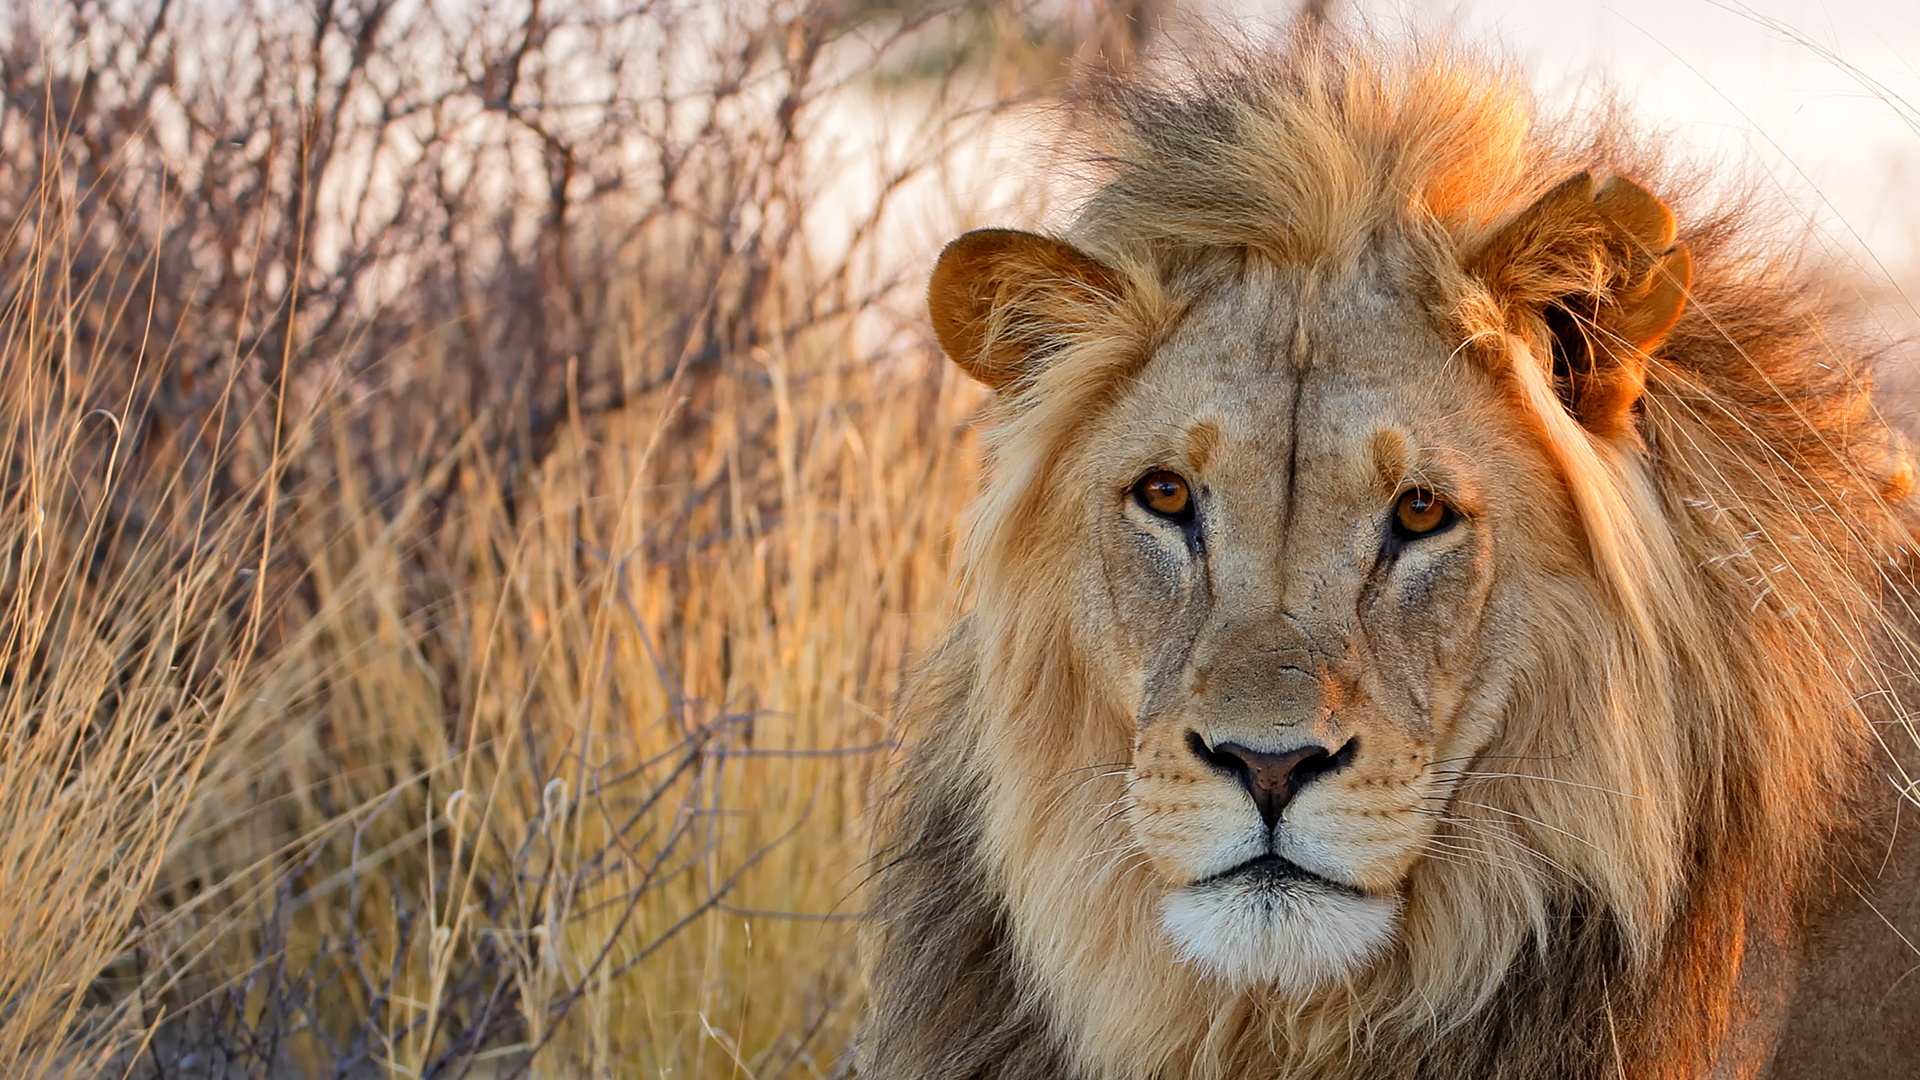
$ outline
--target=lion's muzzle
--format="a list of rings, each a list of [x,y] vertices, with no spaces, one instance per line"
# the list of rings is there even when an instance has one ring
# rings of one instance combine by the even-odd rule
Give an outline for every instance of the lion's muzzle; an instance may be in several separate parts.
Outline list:
[[[1336,752],[1314,742],[1282,752],[1272,752],[1252,748],[1237,742],[1224,742],[1210,746],[1199,733],[1189,731],[1188,746],[1206,764],[1238,781],[1254,802],[1267,829],[1273,830],[1287,806],[1304,786],[1349,765],[1357,752],[1358,738],[1350,739]]]

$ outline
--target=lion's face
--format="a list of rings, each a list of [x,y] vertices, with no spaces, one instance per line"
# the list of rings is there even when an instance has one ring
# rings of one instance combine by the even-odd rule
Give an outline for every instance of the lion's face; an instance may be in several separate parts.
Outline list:
[[[1008,395],[1000,453],[1008,467],[985,498],[974,560],[995,569],[978,614],[1006,689],[987,715],[988,845],[1001,854],[1024,947],[1068,964],[1089,889],[1049,866],[1065,859],[1112,884],[1114,934],[1157,936],[1163,949],[1228,986],[1303,994],[1352,978],[1397,941],[1471,940],[1470,912],[1504,911],[1496,936],[1542,919],[1543,867],[1584,876],[1637,915],[1665,901],[1666,865],[1613,859],[1581,834],[1594,828],[1647,837],[1646,851],[1671,851],[1669,802],[1653,799],[1676,761],[1627,708],[1590,729],[1566,730],[1581,679],[1610,702],[1640,689],[1608,624],[1625,622],[1592,561],[1618,515],[1592,495],[1599,446],[1630,445],[1647,352],[1679,317],[1689,264],[1664,207],[1630,181],[1596,185],[1584,173],[1555,188],[1467,257],[1461,269],[1511,295],[1605,285],[1518,318],[1533,343],[1507,368],[1474,359],[1390,252],[1333,268],[1257,258],[1110,267],[1061,242],[1005,230],[974,232],[947,248],[930,291],[937,331],[966,369]],[[1430,966],[1441,953],[1408,947],[1404,960]],[[1110,801],[1091,796],[1124,767]],[[1510,770],[1528,782],[1484,786]]]
[[[1428,848],[1461,766],[1488,745],[1515,641],[1495,588],[1500,537],[1527,508],[1517,492],[1538,487],[1541,470],[1493,384],[1462,363],[1444,377],[1449,349],[1407,299],[1361,282],[1305,312],[1285,280],[1270,275],[1220,287],[1200,302],[1108,410],[1088,420],[1072,472],[1084,479],[1086,537],[1098,550],[1077,587],[1080,630],[1110,679],[1127,690],[1134,727],[1124,807],[1133,838],[1165,885],[1164,924],[1185,956],[1232,980],[1306,987],[1338,976],[1380,948],[1393,934],[1403,886]]]

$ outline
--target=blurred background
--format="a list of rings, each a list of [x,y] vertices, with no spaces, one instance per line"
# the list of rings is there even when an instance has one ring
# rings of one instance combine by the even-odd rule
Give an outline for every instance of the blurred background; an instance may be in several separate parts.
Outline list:
[[[1063,224],[1085,173],[1062,99],[1093,72],[1132,69],[1200,33],[1263,36],[1297,19],[1368,20],[1388,34],[1439,30],[1512,52],[1552,113],[1618,98],[1738,196],[1778,204],[1777,244],[1806,251],[1869,301],[1885,338],[1890,404],[1904,398],[1920,262],[1920,15],[1902,4],[1548,3],[1201,5],[1158,0],[722,0],[20,0],[0,22],[0,912],[0,1075],[11,1077],[820,1077],[845,1075],[860,1013],[868,816],[899,742],[891,719],[914,662],[949,614],[950,552],[978,471],[974,426],[986,397],[940,358],[924,323],[923,280],[941,243],[968,226]]]
[[[1595,88],[1610,88],[1687,152],[1734,173],[1759,177],[1826,230],[1842,233],[1854,247],[1869,251],[1890,269],[1912,269],[1920,226],[1920,8],[1894,0],[1734,2],[1730,0],[1614,0],[1604,3],[1552,3],[1539,0],[1484,0],[1446,5],[1422,1],[1395,7],[1355,3],[1350,8],[1453,27],[1470,39],[1502,42],[1522,60],[1544,100],[1570,101]]]

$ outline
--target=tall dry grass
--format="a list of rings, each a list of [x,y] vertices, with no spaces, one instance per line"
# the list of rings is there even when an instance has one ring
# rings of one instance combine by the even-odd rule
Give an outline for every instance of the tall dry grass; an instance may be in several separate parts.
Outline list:
[[[97,1040],[77,1059],[63,1043],[95,1018],[91,989],[100,972],[125,949],[203,772],[254,682],[267,595],[262,582],[234,574],[234,558],[260,558],[265,536],[232,514],[208,513],[205,494],[190,477],[149,475],[131,454],[123,420],[149,373],[136,365],[122,390],[105,385],[97,366],[75,362],[89,321],[140,318],[104,294],[100,281],[51,244],[27,243],[12,261],[7,309],[0,317],[0,415],[4,415],[5,486],[0,498],[0,820],[0,1071],[10,1076],[44,1075],[53,1068],[104,1067]],[[26,225],[75,213],[51,182],[21,211]],[[270,501],[270,481],[263,475],[236,497],[260,507]],[[151,490],[135,520],[126,513],[125,492],[138,484]]]
[[[0,415],[0,601],[0,911],[0,1076],[825,1076],[842,1071],[859,1010],[864,806],[893,741],[887,712],[941,612],[950,532],[973,482],[966,424],[981,399],[939,363],[918,323],[924,252],[984,200],[1017,198],[978,171],[1028,87],[1099,56],[1123,63],[1152,19],[1149,5],[691,3],[124,2],[80,0],[18,8],[0,38]]]

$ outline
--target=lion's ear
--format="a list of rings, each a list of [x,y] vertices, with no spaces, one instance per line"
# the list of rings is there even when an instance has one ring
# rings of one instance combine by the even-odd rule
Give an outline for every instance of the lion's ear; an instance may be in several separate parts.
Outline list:
[[[1062,341],[1062,330],[1085,320],[1090,308],[1110,311],[1121,295],[1121,280],[1116,273],[1067,243],[1025,232],[1001,229],[983,229],[966,233],[946,246],[933,272],[929,288],[929,310],[940,345],[968,374],[997,391],[1032,377],[1044,360]]]
[[[1550,345],[1555,387],[1568,410],[1595,435],[1610,438],[1624,433],[1631,427],[1631,409],[1644,390],[1648,356],[1670,332],[1684,310],[1693,266],[1686,245],[1677,242],[1674,215],[1657,197],[1627,178],[1614,176],[1599,184],[1585,171],[1567,179],[1505,225],[1469,260],[1468,269],[1480,277],[1522,331]]]

